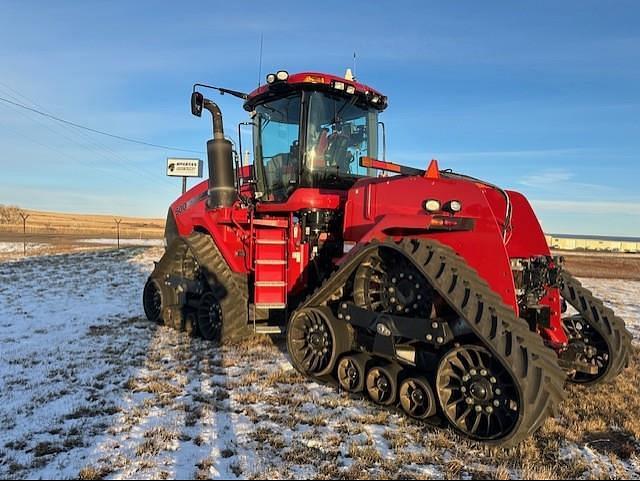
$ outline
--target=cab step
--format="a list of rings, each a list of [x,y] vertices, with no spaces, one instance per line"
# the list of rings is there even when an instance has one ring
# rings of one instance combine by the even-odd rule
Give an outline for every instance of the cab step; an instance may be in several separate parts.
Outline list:
[[[255,326],[254,330],[256,334],[273,335],[278,335],[283,334],[284,330],[281,326],[268,325],[264,324],[259,324]]]

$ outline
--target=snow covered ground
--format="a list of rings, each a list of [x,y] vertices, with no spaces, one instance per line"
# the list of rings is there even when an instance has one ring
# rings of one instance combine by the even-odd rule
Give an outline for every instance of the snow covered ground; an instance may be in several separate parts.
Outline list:
[[[281,346],[255,338],[236,347],[219,348],[145,321],[140,303],[141,288],[163,249],[155,247],[97,251],[28,258],[0,264],[0,478],[210,478],[249,478],[476,477],[640,477],[638,432],[632,421],[639,413],[619,414],[610,406],[590,406],[582,388],[575,388],[558,420],[549,420],[540,432],[513,451],[490,451],[461,439],[449,431],[427,427],[327,387],[305,381],[291,369]],[[640,337],[640,282],[587,279],[583,283],[603,298],[627,320],[637,341]],[[638,387],[621,378],[613,387],[605,387],[599,396],[607,396],[607,389],[617,390],[629,400],[638,398]],[[613,451],[602,448],[614,438],[621,441]],[[599,420],[586,423],[584,413],[596,412]],[[575,416],[582,431],[573,429]]]
[[[68,239],[62,242],[58,240],[50,242],[26,242],[26,256],[32,257],[84,251],[94,251],[99,248],[112,248],[117,246],[117,239],[105,238],[98,238],[94,239]],[[14,242],[2,241],[0,244],[0,262],[20,259],[24,257],[25,249],[23,242]],[[164,239],[120,239],[120,247],[162,247],[164,244]]]
[[[9,254],[18,253],[23,253],[25,245],[21,242],[0,242],[0,253],[5,253]],[[26,247],[28,252],[35,250],[40,250],[45,248],[49,246],[49,244],[43,243],[37,243],[27,242]]]
[[[622,280],[600,279],[583,278],[581,281],[583,285],[605,301],[608,306],[613,308],[617,315],[625,320],[628,328],[632,333],[636,342],[640,342],[640,281]]]

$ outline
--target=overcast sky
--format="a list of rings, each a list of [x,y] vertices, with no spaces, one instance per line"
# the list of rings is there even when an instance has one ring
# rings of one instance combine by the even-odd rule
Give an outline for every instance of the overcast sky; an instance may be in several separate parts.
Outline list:
[[[357,51],[356,72],[358,79],[388,94],[390,105],[382,117],[387,126],[388,159],[421,167],[435,156],[442,165],[525,193],[532,201],[547,232],[595,234],[640,235],[640,3],[631,1],[445,2],[284,2],[33,2],[0,0],[0,97],[16,100],[91,127],[156,143],[201,151],[210,133],[209,122],[191,117],[188,102],[192,83],[202,81],[248,92],[258,83],[260,34],[264,34],[263,74],[282,68],[291,72],[312,70],[343,74]],[[130,144],[65,127],[0,102],[0,201],[38,209],[130,215],[162,216],[180,188],[180,181],[164,178],[166,156],[184,154]],[[228,134],[247,116],[237,98],[216,97],[223,110]]]

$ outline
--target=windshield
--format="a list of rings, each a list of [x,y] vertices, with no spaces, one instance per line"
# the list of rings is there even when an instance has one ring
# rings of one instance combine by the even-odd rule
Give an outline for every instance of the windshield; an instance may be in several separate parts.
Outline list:
[[[328,92],[304,91],[255,106],[254,129],[254,148],[258,198],[263,201],[282,202],[299,186],[321,188],[348,189],[358,177],[367,175],[367,170],[359,165],[359,159],[364,156],[377,157],[377,111],[358,104],[355,96],[343,97]]]
[[[268,201],[283,201],[296,186],[299,161],[299,141],[301,98],[299,93],[294,95],[257,106],[254,121],[254,148],[257,173],[258,191],[262,193],[261,199]]]
[[[364,108],[355,103],[356,97],[346,98],[318,92],[312,92],[309,97],[309,107],[303,171],[304,183],[315,187],[339,187],[343,184],[353,182],[356,178],[367,174],[367,170],[359,165],[359,158],[365,156],[377,157],[377,111]]]

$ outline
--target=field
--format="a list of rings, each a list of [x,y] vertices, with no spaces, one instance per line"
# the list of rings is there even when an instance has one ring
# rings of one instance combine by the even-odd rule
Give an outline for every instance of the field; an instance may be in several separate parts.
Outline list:
[[[117,227],[114,219],[120,220],[120,246],[141,245],[162,245],[164,226],[164,220],[160,219],[60,213],[36,211],[0,205],[0,261],[14,258],[26,252],[28,256],[54,254],[93,250],[100,246],[117,246]],[[23,230],[21,213],[28,216],[26,223],[26,236]]]
[[[599,278],[610,279],[617,279],[640,280],[640,254],[599,253],[559,251],[553,253],[564,257],[567,268],[577,276],[586,277],[590,276]]]
[[[536,435],[511,451],[489,450],[463,440],[451,432],[423,426],[397,413],[388,413],[363,400],[302,379],[290,366],[281,343],[258,337],[238,345],[219,348],[145,321],[140,304],[140,290],[162,250],[158,247],[129,247],[119,250],[106,248],[21,259],[19,253],[9,254],[0,269],[0,478],[233,478],[494,478],[640,478],[640,351],[636,347],[631,365],[613,385],[591,389],[572,386],[558,418],[549,420]],[[640,340],[640,280],[586,278],[582,281],[626,319],[636,341]]]
[[[161,238],[164,227],[164,219],[160,219],[83,214],[76,214],[38,211],[0,205],[0,241],[23,241],[23,223],[19,213],[27,215],[26,225],[27,241],[37,240],[57,243],[80,238],[116,238],[116,226],[115,219],[120,220],[120,232],[121,238],[151,239]]]

